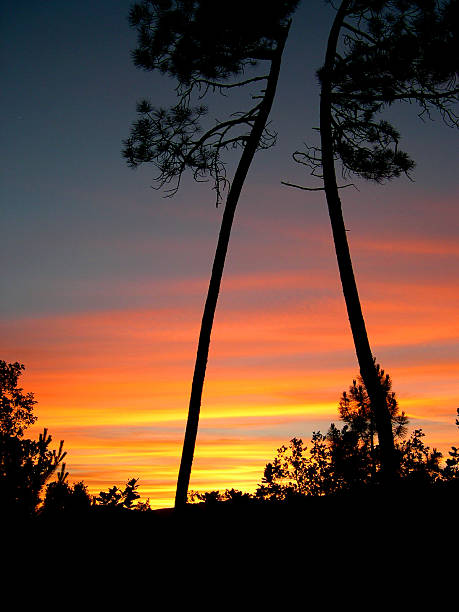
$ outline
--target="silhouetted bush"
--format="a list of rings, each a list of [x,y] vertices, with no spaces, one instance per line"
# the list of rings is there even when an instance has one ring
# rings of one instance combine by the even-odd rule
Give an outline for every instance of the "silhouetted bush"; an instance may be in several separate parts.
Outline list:
[[[24,369],[23,365],[17,362],[9,364],[0,359],[0,494],[1,506],[0,510],[4,513],[19,516],[29,516],[35,512],[40,501],[40,495],[43,487],[59,466],[66,454],[63,450],[63,440],[56,451],[49,448],[52,439],[45,428],[37,441],[23,438],[24,431],[35,422],[37,417],[33,416],[33,407],[36,403],[32,393],[25,394],[18,386],[18,379]]]
[[[138,479],[132,479],[127,482],[124,491],[115,486],[111,487],[107,492],[101,491],[98,497],[95,498],[95,503],[101,506],[115,509],[132,509],[136,507],[132,504],[135,500],[140,498],[139,494],[136,491],[138,487],[137,483]]]
[[[88,492],[87,488],[82,481],[74,484],[73,486],[65,482],[58,480],[47,485],[46,494],[41,512],[45,514],[55,515],[61,513],[81,514],[89,511],[92,505],[92,497]]]

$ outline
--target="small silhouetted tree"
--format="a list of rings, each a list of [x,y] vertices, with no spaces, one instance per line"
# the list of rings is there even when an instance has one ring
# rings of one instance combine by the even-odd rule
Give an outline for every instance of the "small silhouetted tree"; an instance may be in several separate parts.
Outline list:
[[[213,323],[234,216],[239,197],[255,152],[274,144],[275,135],[266,128],[277,85],[283,51],[289,28],[289,19],[299,0],[237,0],[218,2],[211,0],[190,0],[160,1],[146,0],[134,5],[130,14],[130,23],[138,30],[138,47],[133,55],[136,66],[146,70],[157,70],[176,79],[178,102],[170,109],[154,108],[148,100],[140,102],[137,108],[140,118],[133,126],[130,137],[125,141],[123,154],[132,168],[146,162],[154,163],[159,172],[156,182],[158,187],[170,185],[168,195],[175,194],[183,173],[189,169],[197,181],[212,179],[218,205],[229,182],[226,175],[223,154],[227,149],[242,148],[242,153],[227,196],[201,326],[189,405],[188,417],[176,491],[176,506],[183,506],[186,502],[197,433],[202,395]],[[232,114],[227,120],[218,121],[203,130],[202,123],[208,111],[201,101],[208,94],[214,92],[229,94],[230,90],[262,84],[262,90],[251,93],[255,104],[249,109]],[[251,71],[261,61],[267,69],[253,76],[242,76],[246,70]],[[192,105],[192,96],[197,96],[199,104]]]
[[[50,483],[46,486],[46,493],[41,511],[42,515],[56,515],[64,513],[67,514],[79,515],[87,513],[90,509],[92,504],[92,498],[88,491],[87,486],[81,481],[72,485],[61,478]]]
[[[359,375],[349,388],[348,392],[343,392],[339,402],[338,409],[341,420],[349,427],[350,431],[356,434],[366,447],[370,457],[374,478],[381,460],[376,453],[376,444],[375,439],[377,430],[375,415],[372,409],[370,399],[362,377]],[[379,364],[375,364],[376,370],[381,388],[384,394],[387,408],[390,417],[394,439],[401,439],[406,435],[408,420],[404,412],[400,412],[395,392],[392,391],[392,381],[389,375],[385,373]]]
[[[101,491],[96,499],[96,503],[101,506],[114,509],[133,509],[135,500],[141,498],[137,491],[139,485],[137,483],[139,479],[133,479],[128,480],[124,489],[120,489],[116,486],[111,487],[108,491]]]
[[[22,516],[31,515],[36,509],[40,501],[40,494],[44,486],[62,462],[66,454],[63,450],[63,441],[61,441],[58,450],[51,450],[50,446],[52,439],[45,428],[37,441],[23,438],[24,431],[37,420],[32,411],[36,402],[32,393],[25,393],[18,386],[18,379],[24,369],[23,365],[17,362],[9,364],[0,359],[0,489],[1,511]]]
[[[386,477],[391,480],[398,471],[391,419],[370,346],[352,265],[343,217],[335,166],[339,159],[344,177],[355,175],[379,183],[410,172],[415,164],[399,147],[400,135],[394,126],[377,116],[396,101],[417,102],[421,116],[429,116],[432,110],[438,111],[447,124],[458,127],[458,118],[454,111],[459,91],[457,86],[458,56],[457,52],[458,38],[457,22],[459,15],[457,0],[438,2],[431,0],[343,0],[338,9],[329,35],[324,65],[318,73],[321,85],[320,114],[321,147],[308,147],[306,152],[295,152],[294,159],[312,169],[312,175],[323,179],[323,186],[312,190],[325,190],[341,281],[361,375],[370,398]]]
[[[405,482],[411,482],[417,485],[431,485],[441,478],[442,469],[440,463],[442,458],[442,454],[434,448],[432,449],[424,443],[425,433],[420,429],[415,429],[409,438],[401,443],[397,449],[400,454],[401,475]]]
[[[271,501],[288,501],[300,496],[310,495],[315,496],[335,493],[339,486],[335,479],[331,462],[331,454],[329,445],[325,436],[319,432],[313,432],[310,451],[301,438],[292,438],[288,444],[280,447],[274,460],[266,465],[261,483],[256,492],[256,498]]]

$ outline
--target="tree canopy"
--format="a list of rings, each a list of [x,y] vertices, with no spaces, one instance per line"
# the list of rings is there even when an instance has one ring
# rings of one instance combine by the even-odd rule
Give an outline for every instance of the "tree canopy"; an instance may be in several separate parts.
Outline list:
[[[279,39],[289,17],[297,7],[299,0],[237,0],[218,2],[212,0],[145,0],[132,6],[129,17],[130,24],[138,30],[138,46],[132,55],[135,65],[145,70],[158,70],[175,78],[181,86],[205,84],[212,80],[225,81],[234,76],[242,73],[247,65],[255,65],[258,60],[271,60]]]
[[[343,35],[332,65],[327,71],[326,77],[331,83],[332,130],[334,154],[341,163],[344,177],[355,175],[378,183],[412,172],[416,163],[399,146],[401,135],[392,122],[378,117],[397,102],[415,102],[418,106],[418,114],[422,119],[433,118],[434,113],[438,114],[447,125],[458,128],[457,102],[459,98],[458,76],[459,72],[459,36],[457,25],[459,18],[459,0],[373,0],[367,1],[355,0],[347,2],[341,29]],[[309,146],[307,151],[294,153],[298,162],[307,164],[318,177],[321,173],[321,149]],[[323,68],[317,72],[322,81],[325,74]]]
[[[260,70],[256,69],[257,63],[273,62],[288,25],[288,18],[295,9],[299,0],[236,2],[215,2],[208,0],[154,2],[149,0],[133,5],[130,14],[130,23],[138,31],[138,45],[132,56],[136,66],[148,71],[158,70],[176,80],[177,103],[167,109],[155,107],[147,98],[137,104],[138,119],[133,123],[130,136],[123,143],[123,155],[132,168],[144,163],[152,163],[159,172],[153,181],[156,188],[166,187],[166,195],[175,195],[184,172],[189,169],[196,181],[212,180],[218,204],[228,183],[223,152],[232,148],[245,147],[262,108],[263,91],[251,89],[252,97],[256,102],[247,109],[239,109],[225,119],[212,122],[208,117],[209,110],[202,100],[210,93],[227,93],[235,88],[260,85],[266,87],[269,75],[264,67]],[[257,143],[257,148],[268,148],[275,143],[275,134],[264,126]]]

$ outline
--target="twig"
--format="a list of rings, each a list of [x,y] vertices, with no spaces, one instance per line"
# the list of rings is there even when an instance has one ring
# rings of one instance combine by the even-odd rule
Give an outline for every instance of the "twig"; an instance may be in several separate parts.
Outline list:
[[[323,191],[326,189],[323,187],[314,188],[306,187],[302,186],[284,181],[281,181],[281,184],[292,187],[307,191]],[[351,187],[351,186],[358,190],[357,186],[355,184],[351,183],[352,184],[341,185],[343,186],[338,186],[338,189],[342,189],[347,187]]]

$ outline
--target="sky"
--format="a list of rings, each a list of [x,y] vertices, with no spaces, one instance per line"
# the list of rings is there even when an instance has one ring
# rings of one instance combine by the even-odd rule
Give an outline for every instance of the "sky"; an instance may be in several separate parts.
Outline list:
[[[0,359],[26,365],[20,386],[35,393],[37,423],[28,432],[33,438],[46,426],[55,443],[64,438],[71,483],[84,480],[92,494],[139,477],[139,492],[155,508],[172,506],[173,502],[200,323],[223,207],[216,207],[211,184],[196,184],[187,176],[174,199],[152,188],[155,168],[129,169],[121,156],[122,140],[128,136],[137,100],[148,97],[156,107],[175,102],[173,80],[136,69],[129,58],[137,37],[126,21],[131,2],[122,0],[46,2],[4,0],[1,21],[1,175],[0,246],[3,265],[0,334]],[[190,488],[199,491],[232,488],[254,491],[277,448],[295,436],[305,440],[337,420],[337,401],[359,373],[339,280],[324,195],[282,186],[281,181],[317,187],[317,180],[292,161],[292,153],[317,139],[319,91],[315,72],[321,64],[334,11],[320,0],[303,1],[293,20],[271,119],[278,136],[277,147],[256,155],[238,206],[213,331]],[[411,179],[401,178],[382,186],[361,182],[341,192],[348,237],[371,345],[378,362],[391,375],[401,410],[409,415],[411,429],[422,427],[428,444],[445,452],[458,440],[455,415],[459,402],[459,325],[458,158],[457,133],[437,120],[420,121],[415,106],[396,106],[390,116],[403,135],[402,145],[418,163]],[[245,107],[247,93],[208,100],[212,120]],[[228,173],[234,168],[235,155],[228,158]]]

